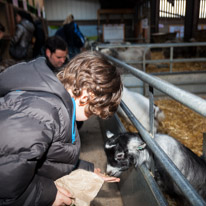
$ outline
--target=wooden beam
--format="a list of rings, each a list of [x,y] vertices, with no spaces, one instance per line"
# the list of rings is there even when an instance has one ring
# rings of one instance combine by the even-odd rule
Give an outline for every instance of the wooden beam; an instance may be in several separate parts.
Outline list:
[[[135,14],[135,10],[133,9],[100,9],[97,11],[98,27],[100,26],[101,16],[102,15],[107,15],[107,20],[109,19],[109,15],[113,15],[124,14],[133,14],[133,15]]]
[[[100,9],[96,12],[98,12],[98,15],[103,14],[134,14],[135,12],[135,10],[133,9]]]

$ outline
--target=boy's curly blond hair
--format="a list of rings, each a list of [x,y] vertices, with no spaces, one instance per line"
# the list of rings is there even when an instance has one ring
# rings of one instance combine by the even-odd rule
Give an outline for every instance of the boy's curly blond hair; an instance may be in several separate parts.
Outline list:
[[[71,90],[75,98],[76,97],[80,97],[84,89],[88,92],[89,96],[86,103],[88,103],[85,110],[85,113],[88,117],[94,114],[98,116],[103,119],[106,119],[112,116],[117,109],[121,101],[122,83],[120,75],[116,69],[117,68],[113,65],[100,54],[97,52],[86,51],[81,53],[72,59],[65,67],[57,76],[67,90]]]

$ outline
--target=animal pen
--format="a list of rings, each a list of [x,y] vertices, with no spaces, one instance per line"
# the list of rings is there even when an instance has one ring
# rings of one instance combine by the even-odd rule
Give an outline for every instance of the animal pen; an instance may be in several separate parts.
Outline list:
[[[143,82],[145,93],[149,96],[150,106],[149,119],[150,117],[150,132],[149,134],[128,108],[126,104],[122,101],[120,105],[125,112],[148,146],[156,157],[162,164],[165,170],[169,175],[189,202],[195,206],[201,206],[206,205],[205,200],[200,196],[168,157],[152,138],[154,135],[153,129],[154,125],[154,118],[153,109],[155,94],[160,94],[173,99],[173,100],[182,104],[192,111],[200,115],[204,118],[206,117],[206,102],[203,98],[184,90],[156,76],[148,74],[136,68],[110,56],[105,55],[106,58],[128,73],[130,74],[128,81],[131,82],[130,79]],[[154,179],[152,173],[143,165],[139,168],[132,168],[122,174],[119,187],[124,204],[132,206],[140,206],[171,205],[162,193]],[[105,136],[106,130],[109,130],[115,134],[126,131],[124,126],[117,114],[115,114],[113,118],[108,120],[100,120],[103,135]],[[170,62],[174,61],[170,57]]]

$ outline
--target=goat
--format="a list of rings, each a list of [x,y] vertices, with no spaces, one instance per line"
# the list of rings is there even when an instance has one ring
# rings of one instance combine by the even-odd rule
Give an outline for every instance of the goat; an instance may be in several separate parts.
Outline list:
[[[127,63],[128,62],[134,62],[134,63],[128,63],[133,65],[139,69],[141,69],[143,68],[142,64],[138,63],[138,64],[134,61],[143,61],[143,59],[145,48],[143,47],[125,47],[123,48],[109,48],[103,49],[100,51],[104,54],[111,56]],[[152,59],[151,58],[151,52],[149,48],[146,52],[145,57],[148,60]]]
[[[132,133],[128,132],[122,133],[115,135],[107,131],[107,136],[108,138],[105,144],[105,151],[107,158],[107,168],[106,170],[108,175],[119,177],[123,171],[127,170],[130,166],[134,165],[136,167],[145,164],[148,169],[151,169],[151,165],[153,157],[151,151],[138,133]],[[199,157],[189,149],[172,137],[168,135],[164,134],[156,134],[154,139],[156,142],[163,150],[174,163],[176,166],[201,196],[205,199],[206,197],[206,161],[200,157]],[[155,171],[154,175],[157,182],[161,189],[165,192],[176,198],[180,201],[185,204],[187,202],[183,196],[178,188],[167,173],[165,172],[160,163],[154,156]]]
[[[149,99],[142,95],[136,92],[131,91],[125,87],[123,87],[122,98],[123,101],[127,106],[133,113],[134,115],[140,122],[145,128],[148,131],[150,131],[149,112]],[[154,105],[154,133],[156,133],[158,129],[159,125],[160,122],[164,120],[165,116],[164,113],[158,106]],[[129,119],[121,107],[119,105],[117,112],[117,114],[123,118],[128,124],[132,124],[131,123]]]

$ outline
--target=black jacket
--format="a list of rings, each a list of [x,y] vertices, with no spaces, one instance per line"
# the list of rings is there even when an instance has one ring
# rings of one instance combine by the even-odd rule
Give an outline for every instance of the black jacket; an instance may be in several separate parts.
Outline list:
[[[47,66],[45,59],[42,57],[27,63],[20,63],[9,68],[0,74],[0,205],[30,206],[43,206],[52,205],[57,191],[53,181],[69,173],[74,169],[78,167],[93,171],[94,169],[93,164],[85,162],[79,161],[80,143],[79,133],[73,123],[75,123],[73,116],[74,115],[72,99],[61,83]],[[72,128],[76,129],[75,136],[72,137]]]

